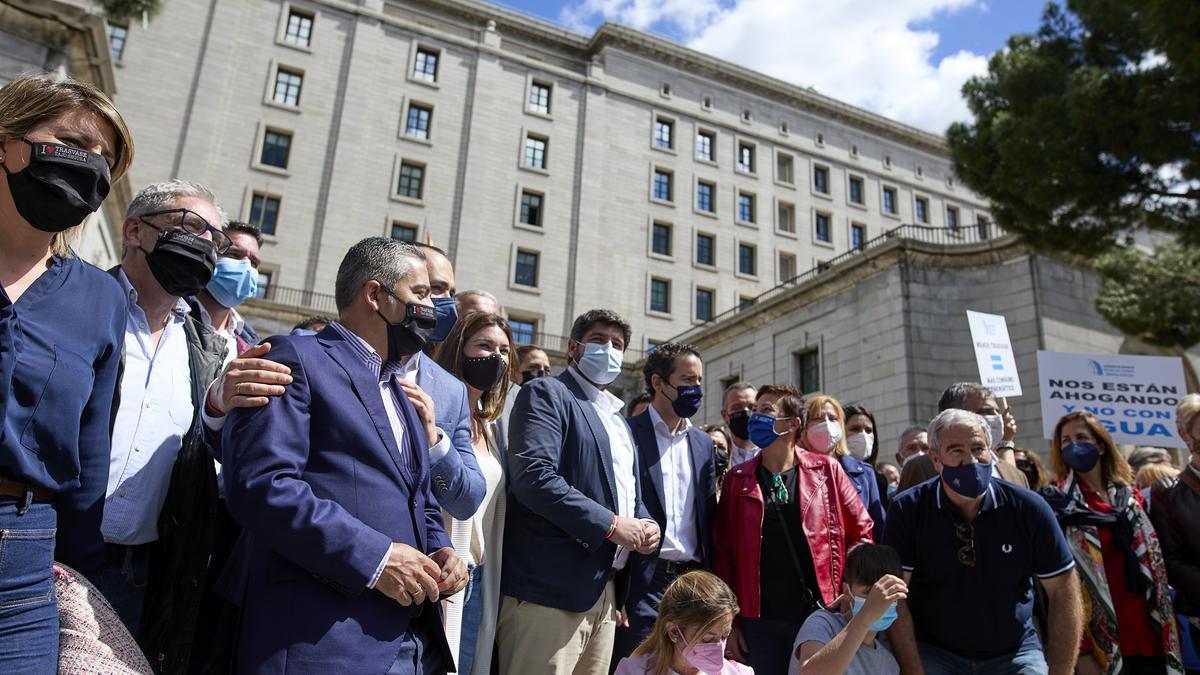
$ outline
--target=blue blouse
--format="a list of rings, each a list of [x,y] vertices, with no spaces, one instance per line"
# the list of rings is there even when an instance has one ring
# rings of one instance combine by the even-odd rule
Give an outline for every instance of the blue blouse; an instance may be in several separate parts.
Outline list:
[[[886,514],[883,506],[875,472],[871,465],[847,453],[840,458],[840,463],[855,488],[874,523],[872,537],[876,542],[880,541],[885,525]]]
[[[58,540],[56,559],[85,569],[97,563],[104,550],[100,527],[109,467],[111,421],[125,328],[124,295],[117,281],[109,274],[74,257],[54,257],[46,271],[13,303],[0,287],[0,409],[3,413],[3,426],[0,430],[0,474],[57,492]]]

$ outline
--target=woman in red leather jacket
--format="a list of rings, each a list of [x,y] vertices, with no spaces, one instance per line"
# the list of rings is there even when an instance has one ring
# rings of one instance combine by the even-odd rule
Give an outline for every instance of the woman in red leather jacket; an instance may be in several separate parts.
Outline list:
[[[734,589],[741,607],[728,643],[729,655],[763,673],[786,673],[795,636],[808,615],[818,607],[833,603],[840,591],[845,554],[860,541],[871,541],[872,521],[854,487],[836,459],[801,448],[803,404],[801,391],[790,385],[768,385],[759,390],[749,424],[750,440],[763,450],[758,457],[729,471],[723,483],[714,532],[714,571]]]

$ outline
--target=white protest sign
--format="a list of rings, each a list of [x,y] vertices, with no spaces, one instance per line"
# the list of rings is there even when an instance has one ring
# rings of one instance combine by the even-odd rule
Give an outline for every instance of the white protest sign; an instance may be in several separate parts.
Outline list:
[[[1005,318],[999,315],[987,314],[968,310],[967,315],[980,376],[980,382],[992,390],[997,397],[1020,396],[1022,392]]]
[[[1070,411],[1085,410],[1097,417],[1117,443],[1163,447],[1186,447],[1177,435],[1174,410],[1180,399],[1187,393],[1181,359],[1176,357],[1114,355],[1110,356],[1075,353],[1039,351],[1037,355],[1044,437],[1050,439],[1057,421]]]

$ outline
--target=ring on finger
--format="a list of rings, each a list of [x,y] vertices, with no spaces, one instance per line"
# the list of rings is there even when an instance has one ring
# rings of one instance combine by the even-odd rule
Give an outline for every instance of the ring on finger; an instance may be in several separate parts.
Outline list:
[[[243,383],[239,382],[235,384],[234,389],[236,395],[241,395],[242,393],[241,389]]]

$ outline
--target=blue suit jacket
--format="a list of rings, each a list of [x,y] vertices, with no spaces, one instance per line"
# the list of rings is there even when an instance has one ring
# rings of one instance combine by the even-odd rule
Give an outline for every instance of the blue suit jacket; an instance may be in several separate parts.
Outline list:
[[[471,439],[470,416],[471,412],[465,385],[423,353],[419,352],[412,357],[419,359],[416,383],[433,399],[436,424],[450,439],[453,450],[431,465],[430,470],[434,494],[440,506],[457,520],[467,520],[476,513],[486,494],[486,483],[476,458]]]
[[[883,505],[878,483],[875,472],[869,463],[860,460],[852,455],[847,454],[840,457],[840,463],[855,488],[874,523],[873,538],[879,542],[885,527],[886,513]]]
[[[392,542],[402,542],[427,553],[450,545],[430,489],[425,435],[410,404],[403,400],[399,411],[405,426],[405,448],[397,448],[376,377],[332,326],[314,337],[273,336],[269,358],[291,367],[293,383],[264,407],[232,410],[222,433],[226,494],[229,511],[245,529],[227,573],[241,578],[221,580],[224,588],[240,589],[242,613],[236,672],[384,672],[395,661],[410,621],[419,611],[437,612],[435,604],[409,609],[367,586]],[[436,613],[428,622],[432,646],[446,648]]]
[[[594,407],[572,375],[566,371],[557,377],[542,377],[522,386],[510,417],[507,462],[508,495],[501,593],[518,599],[570,612],[590,610],[602,593],[616,553],[616,545],[606,539],[617,505],[612,456],[608,435]],[[640,500],[641,487],[636,488],[635,517],[650,518]],[[635,451],[634,472],[636,482],[637,460]],[[618,601],[625,597],[618,588]]]
[[[694,506],[701,564],[708,569],[712,569],[712,533],[716,504],[716,482],[714,449],[711,437],[694,426],[687,433],[692,475]],[[649,411],[628,419],[638,451],[643,501],[648,512],[665,534],[666,516],[664,496],[662,458]],[[654,574],[658,556],[657,552],[650,555],[637,555],[632,559],[633,569],[628,604],[634,604],[646,591]]]

